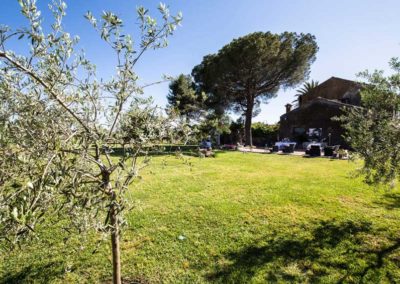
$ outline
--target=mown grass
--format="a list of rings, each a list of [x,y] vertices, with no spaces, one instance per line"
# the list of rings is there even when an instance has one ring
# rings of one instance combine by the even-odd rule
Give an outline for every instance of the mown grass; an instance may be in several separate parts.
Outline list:
[[[244,154],[236,152],[227,152],[208,159],[190,158],[191,165],[173,157],[155,157],[151,167],[146,169],[140,182],[133,185],[129,197],[135,206],[127,216],[128,224],[122,240],[123,276],[133,283],[202,283],[206,282],[231,283],[299,282],[304,283],[390,283],[400,282],[400,190],[389,191],[376,190],[363,184],[361,179],[350,175],[357,165],[344,161],[317,158],[311,159],[293,156],[255,154]],[[55,229],[46,231],[48,241],[36,240],[29,246],[2,257],[0,276],[4,283],[14,282],[63,283],[89,283],[106,282],[110,280],[111,264],[108,252],[108,242],[103,242],[93,255],[96,237],[74,237],[68,240]]]

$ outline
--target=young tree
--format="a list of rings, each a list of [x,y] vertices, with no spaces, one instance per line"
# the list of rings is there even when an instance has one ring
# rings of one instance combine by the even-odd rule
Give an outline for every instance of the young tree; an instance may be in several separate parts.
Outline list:
[[[393,186],[399,177],[400,171],[400,65],[400,61],[396,58],[391,60],[390,65],[395,73],[385,78],[383,71],[375,71],[371,73],[367,71],[360,73],[360,76],[366,80],[368,84],[364,84],[361,94],[362,98],[362,107],[356,108],[348,108],[340,119],[343,123],[346,133],[346,139],[359,156],[363,159],[364,163],[361,173],[365,174],[366,182],[370,184],[390,184]]]
[[[0,238],[14,243],[33,232],[44,217],[54,214],[70,217],[72,223],[82,231],[86,230],[87,220],[92,220],[91,225],[98,230],[109,232],[112,246],[113,283],[121,283],[121,268],[119,240],[124,211],[127,207],[124,195],[129,185],[138,175],[139,170],[147,162],[139,163],[138,156],[146,144],[151,143],[162,136],[159,120],[155,119],[154,110],[147,108],[138,108],[142,88],[134,71],[135,66],[147,50],[167,47],[167,40],[181,21],[181,15],[171,16],[167,6],[160,4],[161,22],[150,16],[148,10],[143,7],[137,8],[140,36],[136,41],[123,31],[123,21],[112,12],[104,12],[99,21],[89,12],[85,16],[115,53],[117,61],[115,76],[110,81],[97,80],[95,67],[80,53],[75,52],[79,38],[73,37],[63,29],[62,20],[66,13],[66,4],[60,0],[56,0],[49,5],[55,20],[47,34],[42,24],[42,19],[35,0],[19,0],[21,11],[30,24],[27,28],[13,30],[3,25],[0,29],[0,148],[2,158],[0,164]],[[22,41],[26,38],[30,53],[21,56],[8,49],[8,42],[16,38]],[[130,124],[130,136],[120,135],[119,129],[126,127],[127,122],[141,122]],[[122,148],[124,153],[117,158],[109,156],[115,146]]]
[[[198,88],[206,93],[209,104],[213,104],[220,111],[230,109],[245,115],[245,134],[246,144],[252,145],[251,126],[252,117],[256,115],[259,110],[259,105],[275,96],[280,87],[288,88],[296,85],[308,77],[310,66],[314,61],[318,47],[315,41],[315,37],[309,34],[299,34],[286,32],[279,34],[256,32],[234,40],[215,54],[205,56],[201,64],[194,67],[192,73]]]

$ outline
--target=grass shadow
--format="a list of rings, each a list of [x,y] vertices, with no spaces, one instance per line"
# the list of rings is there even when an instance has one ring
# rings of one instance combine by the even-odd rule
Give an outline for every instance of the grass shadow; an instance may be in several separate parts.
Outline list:
[[[15,272],[14,271],[6,274],[0,279],[0,284],[23,283],[48,283],[65,273],[64,265],[60,262],[51,262],[41,265],[33,265],[27,266]]]
[[[375,202],[375,204],[382,206],[389,210],[400,209],[400,194],[399,192],[395,193],[391,192],[393,193],[388,193],[384,194],[380,200]]]
[[[400,245],[400,240],[396,240],[389,245],[376,249],[368,249],[365,245],[365,236],[374,234],[371,223],[349,221],[337,222],[333,220],[319,222],[308,234],[281,234],[273,236],[267,236],[255,244],[236,251],[229,252],[223,257],[228,261],[207,276],[209,281],[221,283],[227,283],[270,282],[297,282],[318,283],[333,282],[337,283],[348,282],[363,282],[378,283],[382,274],[389,279],[395,279],[400,280],[400,275],[393,273],[393,267],[397,267],[398,272],[400,268],[400,262],[386,262],[387,257],[399,249]]]
[[[150,151],[143,153],[138,154],[138,156],[150,156],[154,157],[159,156],[168,156],[173,157],[180,154],[185,156],[197,158],[201,157],[200,153],[198,150],[188,151],[171,151],[153,150],[155,151]],[[236,150],[226,150],[214,149],[211,151],[215,154],[211,157],[217,158],[216,157],[227,154],[231,152],[234,152]],[[126,155],[123,151],[119,149],[120,150],[114,150],[109,153],[111,157],[118,157],[118,158],[122,157]]]

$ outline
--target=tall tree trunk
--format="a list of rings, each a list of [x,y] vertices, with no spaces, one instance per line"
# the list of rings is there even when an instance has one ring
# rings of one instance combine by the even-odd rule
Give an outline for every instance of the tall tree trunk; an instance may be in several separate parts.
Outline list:
[[[247,106],[245,116],[245,141],[246,145],[251,146],[253,146],[252,141],[252,135],[251,128],[253,112],[254,100],[249,98],[247,101]]]

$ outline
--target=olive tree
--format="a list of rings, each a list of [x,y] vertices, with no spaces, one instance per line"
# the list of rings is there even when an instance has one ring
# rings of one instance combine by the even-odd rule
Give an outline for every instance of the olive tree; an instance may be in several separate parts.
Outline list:
[[[396,57],[389,62],[394,73],[386,77],[382,71],[378,71],[370,72],[366,71],[359,74],[362,79],[366,79],[361,92],[362,102],[362,107],[358,107],[348,108],[340,119],[343,123],[346,133],[346,139],[359,156],[363,159],[364,163],[361,172],[365,177],[366,182],[370,184],[389,184],[394,186],[400,175],[400,62]]]
[[[0,237],[3,243],[17,243],[35,232],[35,227],[48,215],[58,214],[64,218],[68,216],[72,223],[83,231],[93,228],[110,234],[112,247],[113,283],[121,283],[120,238],[123,213],[127,206],[124,194],[148,159],[139,159],[144,147],[162,137],[165,123],[155,117],[154,110],[148,107],[142,108],[139,98],[144,88],[138,84],[138,76],[134,71],[137,63],[146,51],[166,47],[168,37],[172,35],[182,18],[180,14],[172,17],[167,6],[161,3],[158,8],[161,14],[159,22],[149,15],[149,11],[143,7],[137,7],[139,37],[135,38],[124,32],[122,19],[110,12],[104,12],[99,19],[88,12],[85,16],[104,41],[113,50],[117,63],[114,75],[109,81],[96,77],[96,67],[78,49],[79,37],[73,36],[64,30],[63,23],[67,5],[61,0],[55,0],[49,6],[55,20],[50,28],[43,26],[41,14],[34,0],[18,0],[22,12],[29,24],[26,28],[15,29],[5,26],[0,27],[0,163]],[[27,44],[29,51],[25,54],[17,54],[8,48],[9,43],[16,39]],[[140,121],[130,126],[131,135],[122,135],[120,129],[126,128],[127,121]],[[114,148],[122,149],[121,155],[112,158],[111,154]]]

